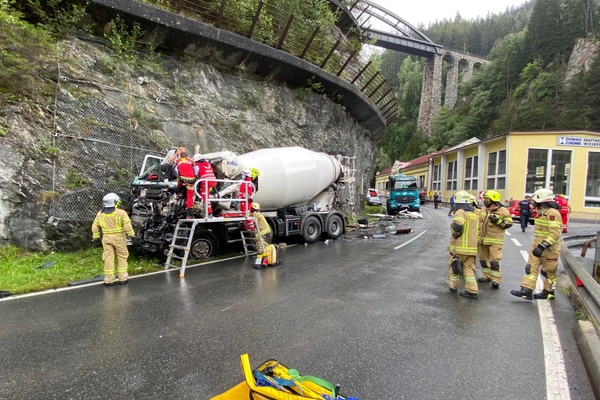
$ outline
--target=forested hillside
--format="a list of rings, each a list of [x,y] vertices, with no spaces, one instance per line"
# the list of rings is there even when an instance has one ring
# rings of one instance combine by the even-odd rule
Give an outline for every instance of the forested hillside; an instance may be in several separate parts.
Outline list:
[[[460,86],[458,106],[453,109],[442,108],[433,122],[430,138],[419,137],[417,125],[424,59],[390,51],[374,57],[380,63],[382,74],[398,88],[399,106],[397,119],[380,142],[379,170],[390,166],[393,160],[408,160],[438,149],[457,144],[471,137],[485,138],[515,130],[566,129],[582,129],[600,131],[600,57],[596,57],[589,68],[567,76],[567,65],[574,46],[579,38],[597,40],[600,33],[600,8],[597,0],[539,0],[528,2],[517,8],[508,9],[504,13],[474,20],[465,20],[458,15],[452,20],[444,20],[431,25],[423,31],[434,41],[448,48],[489,58],[491,62],[476,73],[473,80]]]

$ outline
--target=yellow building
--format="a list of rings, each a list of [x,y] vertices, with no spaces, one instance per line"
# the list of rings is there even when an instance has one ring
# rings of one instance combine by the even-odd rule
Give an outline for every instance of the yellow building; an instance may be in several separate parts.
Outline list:
[[[452,194],[459,190],[465,190],[477,196],[486,190],[497,190],[504,199],[520,199],[540,188],[549,188],[556,194],[563,194],[568,198],[572,213],[570,217],[594,219],[600,214],[600,133],[585,131],[554,131],[552,132],[513,132],[481,141],[472,139],[457,146],[439,151],[407,162],[401,173],[418,177],[423,176],[424,185],[429,191],[439,193],[444,201],[448,200]]]

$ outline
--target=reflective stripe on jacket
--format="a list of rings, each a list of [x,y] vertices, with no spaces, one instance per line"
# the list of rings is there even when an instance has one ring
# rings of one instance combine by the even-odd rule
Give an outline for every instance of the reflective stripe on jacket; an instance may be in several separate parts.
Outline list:
[[[505,230],[513,225],[512,218],[508,210],[504,207],[500,207],[496,209],[488,209],[484,208],[479,215],[479,240],[478,242],[484,245],[502,245],[505,234]],[[503,220],[505,224],[505,228],[502,228],[488,219],[491,214],[495,214],[499,219]]]
[[[101,211],[97,213],[92,225],[92,231],[94,239],[100,238],[101,233],[105,235],[108,234],[126,234],[133,237],[135,234],[132,227],[130,219],[126,212],[120,209],[116,209],[113,212],[106,214]]]
[[[466,211],[462,209],[457,209],[454,216],[453,224],[461,225],[463,227],[462,234],[458,237],[452,236],[448,245],[448,251],[451,253],[463,255],[477,255],[478,224],[479,222],[477,214],[472,211]],[[451,233],[454,233],[451,226]]]
[[[558,246],[558,249],[552,249],[552,251],[558,250],[560,249],[558,242],[562,233],[562,219],[559,211],[553,208],[543,208],[539,210],[535,219],[534,238],[532,244],[532,248],[536,246],[544,240],[550,244],[553,248]]]

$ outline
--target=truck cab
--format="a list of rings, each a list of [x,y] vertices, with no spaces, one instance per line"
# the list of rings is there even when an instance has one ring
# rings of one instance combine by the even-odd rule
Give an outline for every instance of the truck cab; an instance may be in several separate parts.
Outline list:
[[[409,176],[402,174],[398,174],[389,177],[390,189],[390,195],[387,201],[387,210],[389,215],[394,215],[403,210],[420,212],[420,198],[417,178],[413,176]]]

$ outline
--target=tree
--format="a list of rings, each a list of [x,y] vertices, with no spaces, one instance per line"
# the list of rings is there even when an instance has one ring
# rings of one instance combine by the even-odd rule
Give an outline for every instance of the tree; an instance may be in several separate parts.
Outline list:
[[[560,20],[560,5],[559,0],[536,0],[531,17],[527,28],[526,43],[526,49],[531,61],[539,58],[542,62],[542,66],[544,67],[554,60],[561,51],[562,47],[562,36]]]

